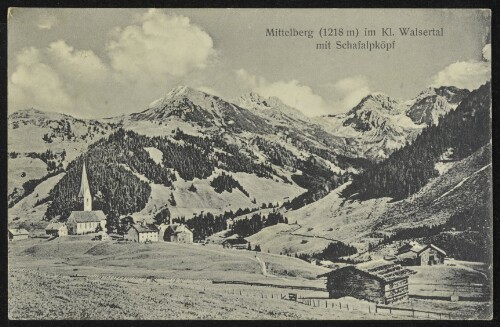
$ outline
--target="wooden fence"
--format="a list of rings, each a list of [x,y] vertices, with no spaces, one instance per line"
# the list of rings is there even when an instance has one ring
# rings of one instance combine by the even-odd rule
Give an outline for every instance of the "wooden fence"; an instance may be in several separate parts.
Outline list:
[[[420,310],[412,308],[393,307],[393,306],[382,305],[376,304],[375,307],[375,313],[379,313],[380,309],[388,310],[389,314],[393,314],[393,312],[401,311],[402,312],[411,312],[412,316],[412,317],[416,317],[416,313],[420,313],[427,314],[427,318],[431,318],[431,314],[434,318],[440,317],[438,318],[441,319],[446,318],[451,319],[451,314],[448,312],[440,312],[432,311]]]

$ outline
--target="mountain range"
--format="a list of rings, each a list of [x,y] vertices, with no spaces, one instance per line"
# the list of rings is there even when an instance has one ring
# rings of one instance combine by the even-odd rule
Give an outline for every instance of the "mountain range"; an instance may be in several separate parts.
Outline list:
[[[252,92],[230,101],[181,85],[154,101],[142,112],[102,119],[80,119],[66,115],[30,109],[15,112],[8,117],[9,184],[9,223],[29,227],[43,226],[43,220],[65,219],[70,211],[75,209],[75,191],[82,163],[86,162],[96,203],[106,212],[116,211],[119,215],[131,215],[135,218],[152,217],[168,207],[173,216],[188,218],[201,212],[221,213],[244,208],[258,209],[262,203],[276,203],[292,217],[312,206],[318,206],[342,189],[356,181],[356,177],[371,171],[404,148],[411,147],[424,129],[437,128],[474,93],[452,87],[428,88],[409,101],[400,101],[380,93],[370,94],[345,114],[310,118],[276,98],[266,98]],[[230,175],[241,187],[219,193],[210,185],[223,173]],[[347,202],[332,200],[344,211]],[[376,214],[358,225],[375,222]],[[350,242],[359,242],[356,238],[345,236]],[[456,157],[451,161],[465,160],[466,156]],[[313,218],[307,228],[315,228]],[[453,140],[447,147],[453,152]],[[426,180],[415,191],[427,184]],[[437,169],[445,167],[444,161]],[[447,170],[440,177],[446,176]]]

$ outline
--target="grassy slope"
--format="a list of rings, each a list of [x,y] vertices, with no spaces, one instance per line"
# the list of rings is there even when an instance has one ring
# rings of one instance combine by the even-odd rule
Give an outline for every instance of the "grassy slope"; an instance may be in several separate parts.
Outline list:
[[[31,194],[25,197],[21,200],[8,211],[8,218],[9,224],[13,223],[14,227],[15,226],[21,223],[29,224],[33,223],[35,228],[43,228],[48,223],[41,220],[47,208],[47,202],[41,205],[35,206],[37,201],[44,199],[48,196],[49,192],[65,174],[61,173],[49,178],[38,185]]]
[[[349,298],[328,301],[326,291],[289,290],[281,288],[223,284],[212,284],[210,280],[241,280],[279,284],[324,287],[324,280],[314,277],[326,270],[293,258],[263,253],[258,254],[259,258],[266,263],[268,273],[280,274],[273,277],[264,276],[254,252],[222,249],[214,246],[188,245],[163,243],[151,244],[118,244],[111,242],[88,241],[89,236],[63,238],[52,241],[30,239],[9,244],[9,318],[14,319],[238,319],[412,319],[406,315],[381,312],[375,315],[373,306],[366,302]],[[441,301],[412,300],[408,305],[417,309],[451,312],[453,318],[471,318],[484,317],[487,307],[486,303],[448,303]],[[301,297],[319,299],[320,304],[316,307],[279,299],[290,292],[298,293]],[[147,276],[154,276],[158,281],[148,283]],[[338,307],[339,301],[345,305],[341,311]],[[75,274],[88,277],[71,278]],[[349,302],[349,311],[344,307]],[[415,318],[427,318],[421,315]],[[368,313],[370,305],[372,314]],[[332,309],[334,303],[338,306]]]
[[[41,178],[47,174],[47,165],[41,160],[37,158],[21,157],[13,159],[9,157],[8,162],[8,194],[10,194],[17,188],[22,190],[22,185],[27,181]],[[21,175],[25,173],[24,177]]]
[[[491,166],[487,167],[490,147],[485,146],[472,155],[457,163],[447,172],[433,179],[420,191],[407,199],[396,202],[390,202],[391,198],[382,198],[363,201],[343,199],[338,194],[346,186],[341,186],[323,198],[298,210],[285,213],[291,223],[297,221],[301,228],[290,228],[285,231],[275,226],[267,228],[252,236],[251,240],[265,249],[269,249],[273,252],[285,251],[290,244],[309,236],[309,242],[304,244],[300,243],[293,247],[294,252],[312,252],[322,250],[325,246],[326,240],[313,238],[317,236],[353,244],[361,251],[366,251],[369,242],[377,241],[368,237],[373,232],[389,232],[396,229],[444,223],[452,214],[460,210],[489,204],[483,203],[478,194],[483,194],[491,188]]]

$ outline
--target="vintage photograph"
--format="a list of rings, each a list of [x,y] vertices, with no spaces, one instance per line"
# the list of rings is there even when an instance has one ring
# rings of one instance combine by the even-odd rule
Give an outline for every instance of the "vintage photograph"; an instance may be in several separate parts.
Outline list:
[[[486,9],[279,9],[13,8],[7,12],[8,142],[8,319],[13,320],[428,320],[489,320],[493,319],[493,277],[491,11]]]

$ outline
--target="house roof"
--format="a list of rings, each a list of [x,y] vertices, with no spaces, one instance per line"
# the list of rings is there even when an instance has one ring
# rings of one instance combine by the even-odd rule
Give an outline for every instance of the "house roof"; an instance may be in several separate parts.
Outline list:
[[[102,210],[96,210],[94,211],[72,211],[68,219],[68,221],[84,222],[99,222],[103,220],[106,220],[106,217]]]
[[[50,223],[45,229],[46,231],[49,230],[58,230],[63,227],[67,227],[66,226],[64,223],[60,223],[52,222],[54,223]]]
[[[183,224],[174,223],[176,224],[172,224],[166,225],[166,229],[170,230],[169,231],[169,233],[176,234],[185,232],[193,234],[192,233],[192,232],[188,227]]]
[[[193,234],[192,233],[187,227],[188,226],[183,225],[180,225],[176,226],[175,230],[175,234],[186,232],[189,233]]]
[[[418,254],[419,256],[421,252],[422,253],[425,250],[429,248],[432,248],[437,251],[441,253],[446,256],[446,252],[443,250],[432,244],[428,244],[419,251],[418,250]]]
[[[134,224],[130,227],[133,228],[139,233],[154,232],[158,232],[158,229],[153,225],[144,225],[146,226],[139,224]]]
[[[26,229],[18,228],[11,228],[13,229],[8,229],[8,230],[11,234],[15,236],[20,235],[29,235],[29,233]]]
[[[246,244],[249,242],[243,238],[234,238],[228,239],[230,238],[223,240],[222,244],[227,243],[232,244],[230,245]]]
[[[351,269],[363,272],[371,276],[384,282],[390,282],[408,277],[410,275],[413,273],[411,270],[404,268],[401,265],[393,263],[392,262],[380,259],[381,260],[374,260],[362,263],[355,265],[348,266],[337,269],[325,274],[320,275],[317,277],[322,277],[337,273],[338,272],[345,269]]]
[[[408,242],[401,247],[399,248],[398,252],[402,253],[411,252],[417,253],[423,249],[425,247],[419,243],[415,241],[411,241],[409,242]]]

